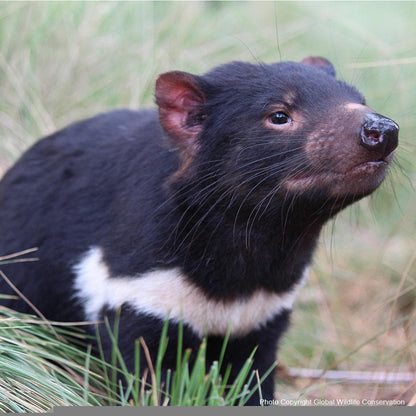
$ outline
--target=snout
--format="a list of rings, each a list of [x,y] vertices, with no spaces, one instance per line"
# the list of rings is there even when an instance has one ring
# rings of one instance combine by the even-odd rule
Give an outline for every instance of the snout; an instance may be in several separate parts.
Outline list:
[[[309,191],[315,189],[324,190],[332,197],[352,202],[372,193],[382,182],[387,174],[388,168],[393,159],[393,151],[398,147],[399,126],[392,120],[374,112],[367,106],[354,103],[349,103],[341,108],[335,107],[334,117],[324,125],[308,135],[305,149],[311,168],[293,170],[298,173],[287,181],[287,187],[298,192],[304,189]]]
[[[399,126],[394,121],[390,119],[375,113],[369,113],[364,118],[360,134],[360,144],[370,151],[375,152],[380,159],[383,159],[393,152],[398,144],[398,138]]]

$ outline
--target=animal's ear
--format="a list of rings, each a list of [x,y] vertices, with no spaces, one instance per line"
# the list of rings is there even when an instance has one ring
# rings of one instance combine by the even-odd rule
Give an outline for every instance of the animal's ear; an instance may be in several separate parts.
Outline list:
[[[195,140],[202,130],[203,115],[201,111],[205,98],[197,83],[196,77],[186,72],[172,71],[160,75],[156,82],[155,96],[159,111],[160,122],[172,141],[181,148],[189,150],[194,149],[196,145]]]
[[[335,77],[336,76],[336,72],[334,67],[330,61],[325,58],[317,56],[311,56],[305,58],[300,62],[304,64],[317,67],[321,69],[330,75]]]

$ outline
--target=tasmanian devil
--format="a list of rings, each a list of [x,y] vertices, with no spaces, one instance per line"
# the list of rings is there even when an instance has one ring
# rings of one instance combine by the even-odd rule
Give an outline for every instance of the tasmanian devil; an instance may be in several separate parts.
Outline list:
[[[334,67],[325,58],[309,57],[298,63],[255,64],[234,62],[220,66],[201,76],[177,71],[161,74],[156,81],[155,98],[159,110],[119,110],[78,122],[37,142],[5,175],[0,184],[0,254],[5,255],[36,246],[38,262],[3,265],[2,270],[20,291],[49,319],[59,321],[103,321],[105,316],[112,323],[121,307],[119,345],[128,366],[133,369],[135,340],[143,336],[154,360],[165,319],[169,319],[169,342],[162,369],[175,368],[178,327],[183,323],[183,346],[196,351],[206,335],[208,361],[218,360],[228,329],[230,334],[223,366],[231,364],[231,380],[235,377],[245,360],[256,347],[253,368],[264,374],[273,364],[279,338],[286,329],[295,295],[306,279],[306,272],[321,229],[325,222],[346,206],[373,192],[382,182],[398,142],[398,124],[368,108],[362,94],[353,87],[336,79]],[[34,312],[26,301],[2,300],[4,305],[26,312]],[[273,377],[268,376],[262,386],[262,398],[273,399]],[[105,353],[111,351],[111,340],[103,327],[101,335]],[[0,293],[15,294],[6,281],[1,281]],[[259,404],[259,395],[253,395],[248,404]],[[147,366],[143,353],[142,369]]]

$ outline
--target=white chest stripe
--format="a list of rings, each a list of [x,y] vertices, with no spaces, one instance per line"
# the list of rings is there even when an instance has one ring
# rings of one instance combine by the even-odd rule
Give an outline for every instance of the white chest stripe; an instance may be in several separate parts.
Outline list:
[[[178,268],[153,270],[135,277],[111,277],[108,268],[104,262],[101,249],[93,246],[86,254],[79,264],[74,267],[76,295],[84,302],[86,318],[94,321],[98,319],[100,310],[105,306],[116,309],[124,303],[128,304],[138,312],[147,313],[162,319],[170,318],[176,322],[182,321],[192,327],[194,331],[201,336],[205,334],[218,335],[225,335],[230,326],[232,335],[243,335],[260,326],[284,309],[291,309],[297,292],[306,280],[306,275],[291,291],[281,294],[270,294],[263,290],[259,290],[247,299],[223,302],[209,299],[201,290],[186,279]]]

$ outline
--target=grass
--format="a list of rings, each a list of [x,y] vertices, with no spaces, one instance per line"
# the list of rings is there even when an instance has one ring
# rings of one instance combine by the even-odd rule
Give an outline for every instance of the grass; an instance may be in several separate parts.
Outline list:
[[[97,405],[104,402],[103,398],[88,389],[86,374],[98,381],[100,377],[91,366],[91,357],[89,352],[85,353],[85,349],[81,349],[67,343],[61,338],[70,334],[78,335],[74,331],[70,331],[62,326],[51,327],[35,317],[21,315],[11,311],[0,309],[0,411],[5,412],[39,412],[51,410],[52,406],[66,406],[70,405],[83,406],[91,404]]]
[[[261,389],[261,381],[251,368],[254,351],[243,366],[234,382],[230,384],[228,379],[229,373],[228,369],[221,375],[223,365],[221,358],[208,368],[206,361],[206,339],[202,342],[195,359],[195,364],[191,366],[189,350],[183,351],[178,347],[177,364],[168,374],[166,382],[162,382],[161,370],[164,354],[169,343],[166,324],[162,334],[156,363],[151,361],[147,347],[143,339],[136,340],[135,371],[129,374],[117,344],[117,326],[112,330],[108,327],[109,332],[114,341],[113,358],[109,364],[92,353],[88,344],[92,341],[80,325],[47,322],[35,316],[21,314],[0,307],[0,412],[27,412],[34,413],[51,411],[54,406],[167,406],[222,406],[243,405],[257,389]],[[140,354],[145,354],[150,370],[140,377]]]
[[[278,359],[287,367],[332,368],[343,370],[416,371],[415,315],[416,303],[416,201],[414,189],[416,151],[413,140],[416,123],[415,83],[416,4],[409,2],[277,2],[220,2],[51,3],[1,2],[0,7],[0,171],[5,169],[38,138],[75,120],[118,107],[135,108],[153,106],[153,85],[157,73],[173,69],[201,73],[222,62],[233,60],[261,61],[298,60],[309,54],[327,56],[334,64],[340,78],[354,84],[366,95],[368,104],[379,112],[392,118],[400,125],[400,145],[390,175],[375,195],[346,210],[325,228],[314,262],[311,279],[301,293],[295,306],[291,327],[281,346]],[[360,398],[413,397],[409,386],[372,384],[354,386],[305,380],[285,380],[277,384],[277,397],[345,397]],[[67,379],[70,390],[76,387]]]

